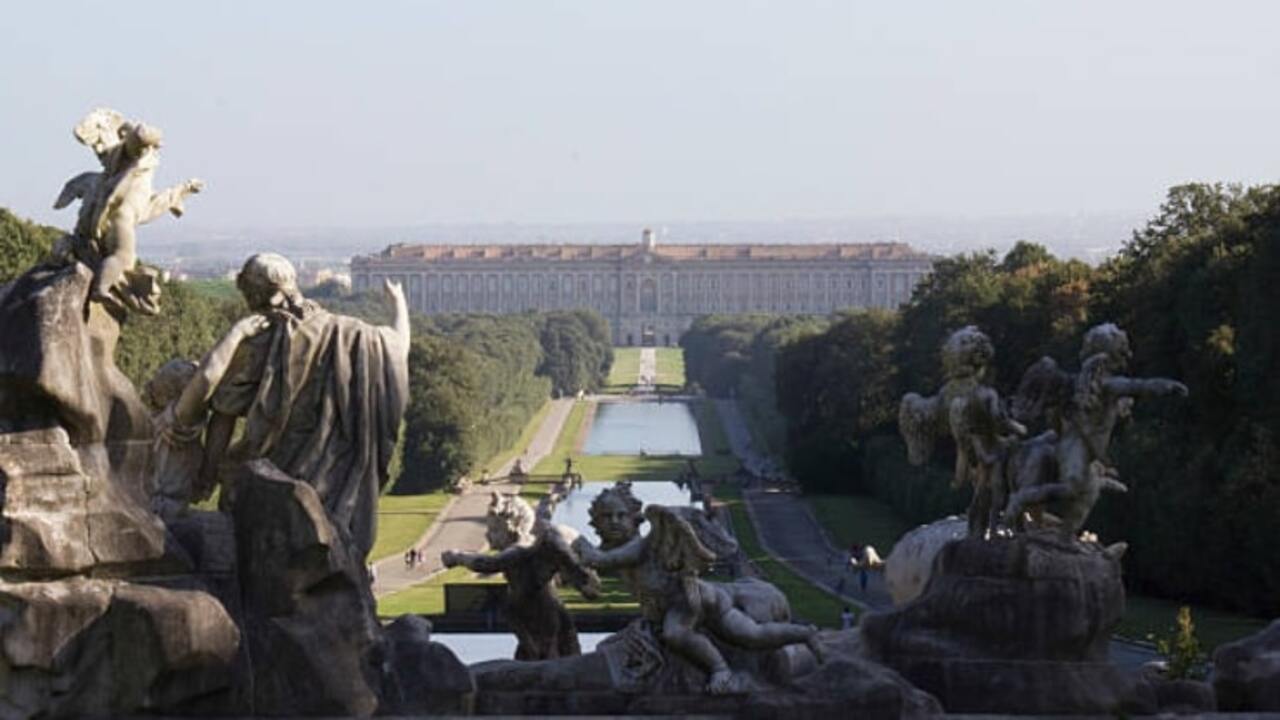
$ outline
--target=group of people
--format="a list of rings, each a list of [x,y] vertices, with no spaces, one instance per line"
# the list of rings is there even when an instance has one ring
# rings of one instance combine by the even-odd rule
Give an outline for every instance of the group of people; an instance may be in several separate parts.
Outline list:
[[[856,570],[859,588],[862,593],[866,593],[869,583],[869,571],[880,567],[884,564],[873,545],[862,545],[854,541],[848,548],[847,559],[845,563],[845,570]],[[837,592],[843,592],[847,575],[842,573],[836,588]]]
[[[406,569],[412,569],[421,563],[425,561],[426,557],[425,553],[415,547],[410,547],[404,554],[404,561]]]

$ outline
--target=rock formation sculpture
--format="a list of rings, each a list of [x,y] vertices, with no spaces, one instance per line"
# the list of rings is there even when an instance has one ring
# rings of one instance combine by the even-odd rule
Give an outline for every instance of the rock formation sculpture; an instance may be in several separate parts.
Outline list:
[[[1005,500],[1000,472],[1006,448],[1025,432],[1025,428],[1006,414],[997,392],[983,381],[995,352],[988,337],[974,326],[967,326],[951,334],[944,345],[941,354],[946,382],[936,395],[926,398],[911,392],[902,398],[899,413],[899,429],[908,445],[908,457],[913,464],[920,465],[928,461],[935,437],[942,429],[947,430],[955,442],[956,456],[953,487],[973,486],[973,497],[968,510],[968,528],[970,536],[981,537],[996,529]]]
[[[220,482],[220,467],[260,458],[270,459],[280,471],[313,485],[337,526],[348,533],[362,559],[372,546],[376,528],[376,498],[388,479],[388,469],[407,397],[408,312],[401,286],[388,281],[383,287],[395,311],[392,326],[375,326],[355,318],[331,314],[300,294],[293,265],[277,254],[263,253],[248,258],[237,278],[237,286],[252,312],[267,317],[267,330],[240,342],[227,370],[208,396],[210,409],[202,484],[206,489]],[[238,417],[246,418],[242,440],[230,447],[232,433]],[[236,490],[228,483],[223,495],[229,504]]]
[[[717,584],[698,577],[716,559],[736,553],[737,544],[696,508],[678,508],[650,505],[645,509],[624,482],[602,492],[591,505],[591,523],[602,539],[599,549],[580,537],[573,546],[588,567],[617,571],[639,601],[646,626],[639,634],[660,640],[661,646],[652,641],[646,654],[654,656],[659,648],[672,650],[707,673],[706,691],[713,694],[744,692],[749,679],[734,673],[713,639],[740,648],[764,652],[814,640],[816,628],[789,622],[790,612],[780,592],[764,583]],[[652,525],[648,535],[640,535],[640,524],[647,521]],[[634,637],[633,644],[642,649],[646,642]]]
[[[599,592],[599,579],[593,571],[583,566],[570,548],[579,535],[571,528],[539,521],[530,506],[521,498],[493,492],[486,518],[486,540],[495,554],[449,551],[442,552],[442,563],[447,567],[462,566],[479,573],[502,573],[509,584],[504,612],[518,640],[515,656],[516,660],[539,660],[577,655],[581,652],[574,623],[555,592],[558,583],[566,583],[578,589],[585,597],[596,598]]]

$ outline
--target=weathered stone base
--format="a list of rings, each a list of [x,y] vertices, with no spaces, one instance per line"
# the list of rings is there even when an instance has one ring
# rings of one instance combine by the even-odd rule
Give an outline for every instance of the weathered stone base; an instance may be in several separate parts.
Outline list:
[[[0,583],[0,698],[4,698],[0,711],[6,717],[54,716],[113,716],[143,711],[182,712],[191,705],[228,692],[240,634],[226,611],[211,595],[197,591],[172,590],[113,580],[74,578],[51,582]]]
[[[895,658],[891,664],[913,684],[941,699],[949,713],[995,713],[1019,715],[1130,714],[1150,714],[1156,712],[1158,705],[1155,690],[1139,673],[1127,672],[1106,663],[1034,661],[1022,660],[1009,661],[987,660]]]

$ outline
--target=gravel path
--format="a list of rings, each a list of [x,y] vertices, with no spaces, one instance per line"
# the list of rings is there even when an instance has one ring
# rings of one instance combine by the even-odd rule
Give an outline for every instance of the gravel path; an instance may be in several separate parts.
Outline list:
[[[384,596],[422,582],[434,574],[444,569],[440,561],[441,552],[450,549],[480,551],[486,547],[485,524],[490,491],[518,492],[518,486],[507,484],[474,485],[465,493],[453,499],[444,509],[415,545],[424,559],[412,568],[406,567],[402,555],[391,556],[375,563],[377,581],[374,585],[374,596]],[[551,452],[574,402],[572,398],[552,400],[553,405],[531,441],[526,453],[522,456],[522,464],[527,469],[534,467],[541,459]],[[497,477],[505,477],[514,464],[514,458],[492,473]]]

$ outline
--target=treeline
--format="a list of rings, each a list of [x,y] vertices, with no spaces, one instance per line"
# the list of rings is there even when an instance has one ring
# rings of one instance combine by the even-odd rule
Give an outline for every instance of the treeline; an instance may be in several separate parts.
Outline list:
[[[950,331],[974,323],[991,336],[997,353],[989,381],[1008,397],[1028,365],[1045,354],[1074,369],[1085,329],[1111,320],[1127,331],[1135,354],[1129,375],[1179,378],[1192,389],[1188,399],[1143,399],[1115,433],[1111,457],[1130,493],[1104,495],[1087,525],[1105,540],[1127,539],[1126,576],[1134,589],[1271,616],[1280,611],[1280,422],[1280,326],[1272,314],[1280,304],[1280,188],[1243,188],[1196,184],[1174,188],[1156,216],[1130,240],[1116,257],[1097,268],[1054,258],[1040,246],[1022,242],[1001,259],[988,252],[943,259],[898,314],[857,313],[836,318],[829,329],[786,345],[778,353],[776,383],[780,410],[787,422],[787,463],[807,490],[867,492],[885,500],[908,519],[924,522],[966,507],[967,494],[947,488],[952,458],[944,451],[926,469],[909,467],[896,427],[896,405],[904,391],[933,392],[941,382],[939,347]]]
[[[684,353],[686,382],[693,391],[701,390],[714,397],[736,397],[767,451],[780,452],[785,440],[786,428],[776,409],[779,403],[774,380],[779,349],[796,339],[821,332],[829,324],[826,318],[809,316],[745,315],[711,315],[698,318],[681,338],[680,343]]]
[[[514,444],[525,425],[549,397],[599,389],[604,383],[614,358],[607,321],[593,311],[577,310],[504,316],[470,315],[414,316],[410,365],[410,393],[400,453],[393,467],[394,493],[414,493],[442,487],[457,477],[478,471],[477,464]],[[154,317],[131,315],[123,326],[116,352],[116,363],[139,389],[166,360],[180,356],[198,361],[246,310],[242,300],[216,296],[186,282],[169,282],[162,287],[161,313]],[[63,231],[23,220],[0,207],[0,285],[13,279],[44,257]],[[380,291],[356,295],[344,292],[334,283],[304,291],[329,310],[384,324],[390,322],[391,312]]]

